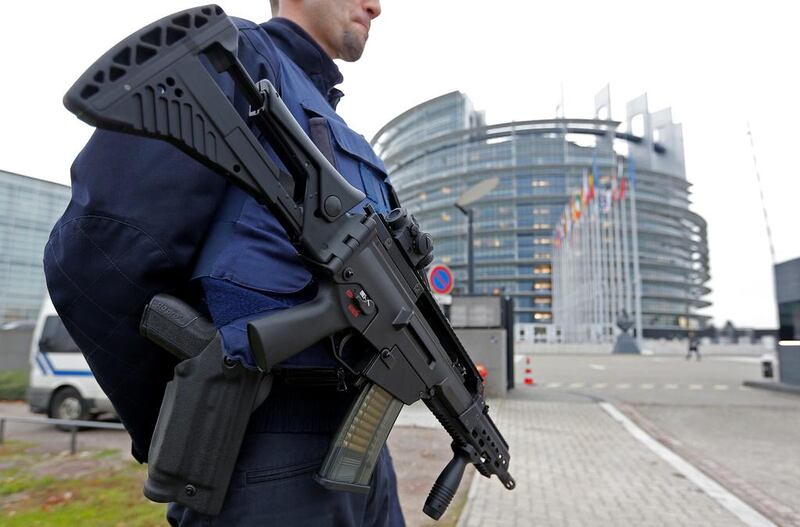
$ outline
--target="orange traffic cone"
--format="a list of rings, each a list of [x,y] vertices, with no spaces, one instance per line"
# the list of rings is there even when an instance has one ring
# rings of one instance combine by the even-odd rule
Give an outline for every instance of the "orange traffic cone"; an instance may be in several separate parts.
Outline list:
[[[536,384],[532,376],[531,359],[530,357],[526,357],[526,362],[525,375],[523,381],[525,385],[532,386]]]

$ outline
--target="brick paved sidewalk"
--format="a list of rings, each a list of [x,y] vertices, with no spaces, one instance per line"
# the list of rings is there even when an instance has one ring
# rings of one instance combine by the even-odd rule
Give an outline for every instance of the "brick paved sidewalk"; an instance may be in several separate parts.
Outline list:
[[[673,526],[742,526],[740,521],[633,437],[595,403],[534,402],[506,399],[492,401],[492,414],[511,447],[511,472],[517,483],[516,490],[508,491],[496,480],[476,476],[470,499],[459,523],[459,527],[496,527]]]

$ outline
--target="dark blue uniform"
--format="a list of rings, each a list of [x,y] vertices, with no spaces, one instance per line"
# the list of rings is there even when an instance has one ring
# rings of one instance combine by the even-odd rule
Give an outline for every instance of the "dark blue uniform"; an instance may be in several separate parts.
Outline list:
[[[202,304],[222,334],[227,356],[253,367],[244,329],[248,320],[310,300],[317,287],[274,217],[254,200],[166,143],[99,130],[72,166],[73,200],[54,230],[45,253],[46,274],[53,301],[133,438],[133,453],[144,461],[163,390],[174,365],[168,354],[138,337],[135,330],[143,301],[178,284],[194,284],[187,290],[201,292]],[[267,401],[253,414],[221,516],[206,518],[180,506],[170,505],[168,516],[171,525],[257,525],[400,526],[404,523],[398,502],[394,472],[388,450],[382,451],[369,495],[325,490],[311,479],[356,392],[333,387],[277,382]],[[276,86],[293,115],[351,184],[364,192],[367,201],[381,212],[390,209],[392,192],[383,166],[364,138],[354,133],[333,110],[342,94],[334,86],[342,80],[336,65],[302,29],[288,20],[274,19],[261,26],[240,19],[239,58],[253,79],[267,78]],[[284,370],[314,368],[334,372],[337,366],[323,342],[282,364]],[[243,115],[248,107],[225,83],[221,84]],[[75,260],[76,245],[82,258]]]

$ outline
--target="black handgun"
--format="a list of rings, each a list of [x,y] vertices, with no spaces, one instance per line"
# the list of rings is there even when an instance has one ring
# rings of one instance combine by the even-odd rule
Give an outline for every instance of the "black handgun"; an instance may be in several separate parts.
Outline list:
[[[271,368],[325,337],[333,337],[335,359],[359,378],[361,391],[343,422],[316,477],[327,488],[366,491],[377,457],[403,405],[422,400],[451,436],[454,455],[433,486],[423,510],[437,520],[451,502],[469,462],[484,476],[496,475],[507,489],[516,485],[510,474],[508,446],[489,416],[480,375],[430,293],[422,269],[432,261],[432,240],[401,207],[384,216],[365,205],[363,213],[352,211],[365,197],[345,180],[310,141],[268,81],[253,82],[236,57],[238,30],[219,6],[209,5],[180,12],[151,24],[119,43],[90,67],[64,96],[65,107],[93,126],[166,140],[251,194],[277,218],[320,285],[317,296],[309,302],[251,322],[247,327],[250,345],[261,373],[226,370],[217,335],[213,336],[200,354],[177,365],[175,387],[167,390],[151,448],[146,495],[157,501],[175,501],[212,515],[219,511],[234,466],[230,456],[197,456],[242,442],[222,443],[217,427],[226,426],[236,434],[246,425],[246,415],[266,396]],[[270,157],[221,90],[211,72],[229,76],[251,107],[250,120],[264,135],[284,165],[285,171]],[[369,349],[362,354],[346,354],[347,343],[355,334]],[[215,389],[229,380],[223,395],[186,396]],[[206,356],[207,368],[183,366]],[[179,327],[182,314],[170,317]]]

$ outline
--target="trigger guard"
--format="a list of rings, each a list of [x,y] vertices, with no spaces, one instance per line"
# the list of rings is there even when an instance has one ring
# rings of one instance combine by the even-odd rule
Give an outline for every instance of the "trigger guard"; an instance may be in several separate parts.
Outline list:
[[[365,351],[363,354],[358,354],[359,364],[351,364],[344,356],[344,348],[358,335],[352,331],[344,331],[330,336],[333,358],[340,364],[351,373],[357,376],[361,376],[370,362],[372,354]],[[369,345],[365,340],[364,342],[365,347]]]

